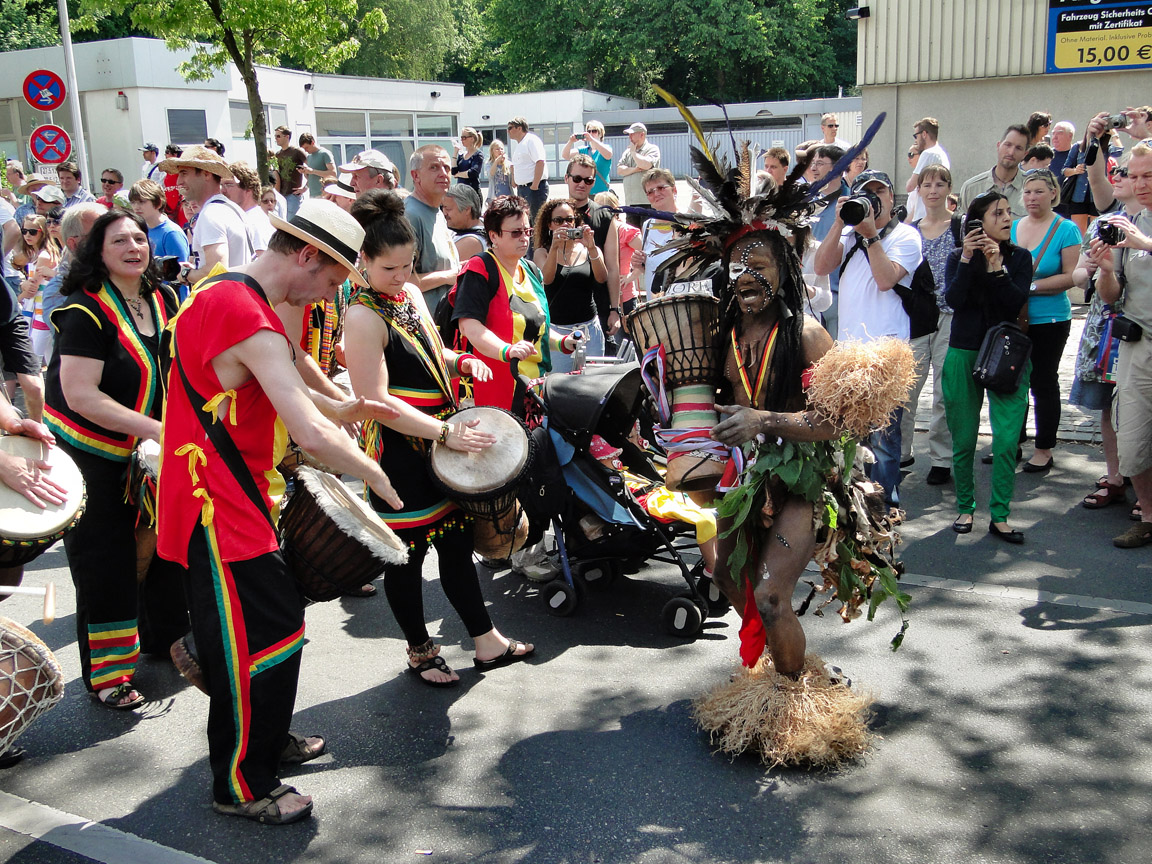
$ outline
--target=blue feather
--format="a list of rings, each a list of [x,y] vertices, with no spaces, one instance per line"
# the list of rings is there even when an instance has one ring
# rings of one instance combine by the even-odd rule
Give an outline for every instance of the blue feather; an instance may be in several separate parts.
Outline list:
[[[886,119],[886,112],[881,112],[869,126],[860,142],[848,149],[844,156],[836,162],[830,171],[822,180],[811,187],[806,200],[811,202],[820,197],[820,192],[828,185],[839,180],[842,174],[846,172],[856,158],[868,145],[873,139]]]

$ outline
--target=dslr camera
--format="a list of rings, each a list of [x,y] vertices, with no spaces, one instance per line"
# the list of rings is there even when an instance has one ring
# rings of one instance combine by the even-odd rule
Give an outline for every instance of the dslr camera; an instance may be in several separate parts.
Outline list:
[[[180,272],[180,262],[178,256],[158,256],[155,260],[156,265],[159,270],[161,278],[164,282],[177,282]]]
[[[851,195],[841,206],[840,215],[845,225],[856,226],[871,214],[873,218],[879,215],[882,205],[878,196],[871,191],[863,190]]]

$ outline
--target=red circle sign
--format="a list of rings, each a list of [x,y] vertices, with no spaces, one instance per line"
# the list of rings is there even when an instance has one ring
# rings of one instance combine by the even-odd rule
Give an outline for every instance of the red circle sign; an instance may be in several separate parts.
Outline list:
[[[60,107],[64,101],[66,93],[64,83],[58,74],[49,70],[37,70],[32,72],[25,78],[22,90],[23,95],[27,102],[34,108],[45,111],[53,111]]]
[[[32,153],[38,162],[46,164],[57,164],[66,161],[71,153],[72,146],[68,134],[60,127],[49,123],[38,127],[31,133],[29,145]]]

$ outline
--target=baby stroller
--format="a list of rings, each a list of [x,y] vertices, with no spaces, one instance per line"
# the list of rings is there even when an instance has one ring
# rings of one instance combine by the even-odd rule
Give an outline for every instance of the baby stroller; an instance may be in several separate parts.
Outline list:
[[[647,454],[628,439],[644,399],[639,365],[635,362],[586,367],[580,374],[549,374],[538,388],[527,388],[544,417],[533,431],[536,457],[532,473],[521,490],[520,500],[530,519],[529,543],[537,542],[550,524],[554,530],[561,574],[541,587],[547,609],[557,616],[568,616],[579,606],[584,586],[611,584],[629,562],[660,561],[677,566],[688,590],[668,600],[660,613],[666,630],[674,635],[692,639],[700,630],[706,617],[727,612],[727,600],[704,574],[702,561],[690,568],[682,553],[696,547],[693,525],[678,522],[663,524],[651,516],[637,501],[619,473],[604,466],[589,453],[594,433],[622,451],[620,460],[630,473],[662,485],[663,478]]]

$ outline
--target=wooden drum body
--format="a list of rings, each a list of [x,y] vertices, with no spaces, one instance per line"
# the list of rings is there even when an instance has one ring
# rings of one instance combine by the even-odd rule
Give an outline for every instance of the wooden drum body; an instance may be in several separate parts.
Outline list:
[[[64,681],[60,666],[50,649],[28,629],[6,618],[0,618],[0,753],[7,751],[23,731],[37,718],[56,704],[63,695]]]
[[[134,452],[129,471],[129,495],[135,500],[139,513],[136,528],[137,561],[136,568],[137,582],[143,582],[154,557],[157,544],[156,515],[157,487],[161,447],[157,441],[141,440]]]
[[[438,443],[434,444],[430,456],[431,475],[439,488],[465,511],[474,517],[474,549],[483,556],[495,559],[506,558],[523,547],[529,528],[527,516],[516,500],[520,485],[530,469],[534,456],[533,443],[523,422],[505,410],[488,406],[462,409],[450,418],[453,422],[480,420],[477,430],[492,433],[498,439],[489,449],[475,453],[456,451]]]
[[[664,296],[639,306],[628,316],[628,328],[642,354],[658,346],[663,346],[665,356],[663,385],[669,390],[670,428],[711,430],[720,420],[715,407],[717,386],[722,374],[723,355],[720,336],[720,301],[708,293],[686,293]],[[713,490],[724,472],[725,464],[715,456],[701,451],[669,455],[666,484],[671,491],[698,492]]]
[[[0,440],[0,450],[20,458],[45,459],[51,467],[50,477],[67,490],[66,501],[61,505],[50,504],[44,508],[37,507],[20,493],[0,482],[0,568],[9,568],[21,566],[32,561],[71,530],[83,515],[86,498],[83,477],[73,460],[64,452],[34,439],[20,436],[2,436]]]
[[[320,602],[334,599],[375,579],[387,564],[401,564],[407,561],[407,547],[365,502],[354,495],[340,479],[330,474],[302,465],[296,469],[296,489],[284,509],[280,522],[283,554],[301,592],[308,600]]]

